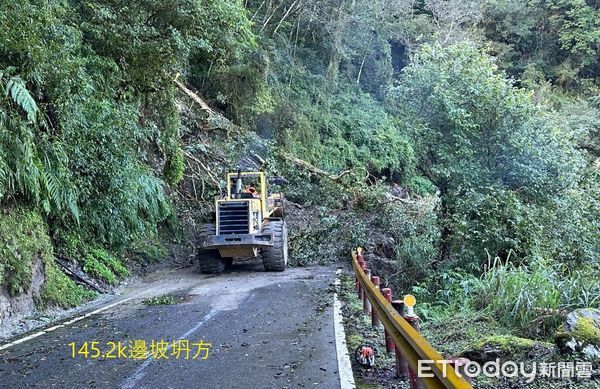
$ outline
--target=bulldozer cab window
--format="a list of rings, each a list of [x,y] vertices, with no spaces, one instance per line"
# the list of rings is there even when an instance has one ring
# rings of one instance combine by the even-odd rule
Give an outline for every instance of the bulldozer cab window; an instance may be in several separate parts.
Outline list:
[[[242,198],[260,198],[260,194],[256,189],[255,187],[251,186],[246,186],[242,191]]]
[[[257,176],[256,178],[252,177],[253,178],[244,177],[242,183],[242,187],[241,194],[240,198],[247,199],[258,198],[259,200],[261,196],[260,189],[260,180]],[[231,192],[231,197],[235,198],[237,194],[236,189],[235,180],[232,180]]]

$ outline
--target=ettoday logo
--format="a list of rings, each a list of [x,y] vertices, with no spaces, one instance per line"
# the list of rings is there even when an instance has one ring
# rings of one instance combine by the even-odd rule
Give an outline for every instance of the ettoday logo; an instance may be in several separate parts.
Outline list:
[[[506,361],[501,363],[499,359],[487,362],[482,365],[473,361],[467,361],[462,367],[462,373],[456,370],[456,374],[460,377],[474,378],[483,375],[490,378],[515,378],[519,377],[524,378],[526,383],[531,383],[537,378],[553,378],[557,379],[566,378],[591,378],[592,368],[592,362],[533,362],[529,364],[522,362]],[[448,369],[455,362],[450,360],[441,360],[437,361],[429,360],[418,360],[418,378],[430,378],[434,377],[433,368],[434,364],[441,365],[442,375],[446,377]]]

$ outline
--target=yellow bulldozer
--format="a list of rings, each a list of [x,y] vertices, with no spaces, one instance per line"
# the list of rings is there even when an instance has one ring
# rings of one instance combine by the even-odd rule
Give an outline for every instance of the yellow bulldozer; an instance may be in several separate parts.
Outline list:
[[[280,193],[270,194],[267,190],[267,178],[264,172],[243,172],[238,169],[238,173],[227,173],[227,191],[225,196],[216,199],[213,223],[205,224],[200,232],[198,250],[199,268],[202,273],[221,273],[237,259],[255,258],[261,255],[265,271],[284,271],[288,261],[288,235],[284,215],[283,197]]]

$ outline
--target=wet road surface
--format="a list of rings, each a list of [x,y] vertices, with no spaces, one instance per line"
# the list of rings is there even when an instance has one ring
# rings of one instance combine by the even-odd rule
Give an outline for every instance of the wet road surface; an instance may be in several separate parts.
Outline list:
[[[229,272],[216,276],[201,275],[186,269],[154,273],[113,300],[114,306],[71,323],[69,319],[62,320],[63,326],[54,329],[55,323],[47,326],[49,332],[0,351],[0,388],[50,387],[133,388],[285,388],[312,387],[339,388],[333,325],[332,298],[335,269],[331,267],[316,267],[300,269],[289,269],[282,273],[265,273],[259,263],[240,263],[235,265]],[[172,305],[147,305],[146,299],[167,294],[176,296]],[[80,348],[87,341],[87,350]]]

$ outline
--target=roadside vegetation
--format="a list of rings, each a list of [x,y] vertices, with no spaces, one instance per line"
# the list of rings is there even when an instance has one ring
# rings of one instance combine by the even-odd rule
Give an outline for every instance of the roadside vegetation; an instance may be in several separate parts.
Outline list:
[[[404,0],[359,2],[343,0],[153,1],[5,0],[0,3],[0,213],[0,284],[14,295],[30,289],[34,258],[43,258],[46,276],[40,303],[72,306],[91,297],[51,264],[54,254],[64,258],[109,286],[128,276],[133,265],[177,254],[174,244],[189,248],[183,258],[192,257],[196,228],[210,217],[210,200],[221,191],[223,173],[245,165],[254,153],[266,159],[268,173],[283,176],[291,183],[284,189],[292,211],[291,249],[293,265],[347,258],[350,248],[362,244],[387,285],[418,295],[422,317],[435,323],[466,314],[522,337],[549,341],[574,308],[600,308],[600,86],[600,5],[589,0],[512,1]],[[190,100],[190,91],[208,106]],[[174,80],[190,88],[185,92]]]
[[[178,303],[182,301],[183,298],[180,296],[176,296],[168,294],[163,295],[150,298],[144,300],[144,304],[150,306],[169,305],[173,305]]]

